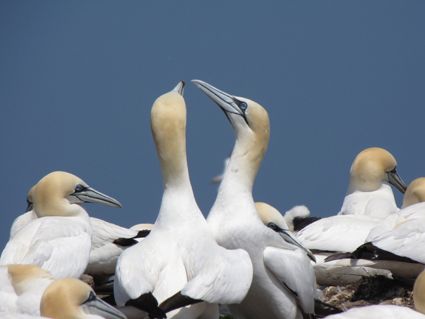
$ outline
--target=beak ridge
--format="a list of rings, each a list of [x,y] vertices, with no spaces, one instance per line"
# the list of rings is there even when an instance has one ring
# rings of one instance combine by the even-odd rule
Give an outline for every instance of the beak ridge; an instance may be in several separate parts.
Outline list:
[[[235,97],[225,92],[220,90],[209,84],[203,81],[199,80],[192,80],[192,82],[217,104],[226,114],[231,113],[241,115],[243,116],[243,113],[234,101]]]
[[[395,187],[402,193],[406,193],[405,192],[407,188],[406,184],[404,182],[398,174],[396,170],[395,169],[392,171],[387,173],[388,175],[388,182]]]
[[[180,81],[172,91],[179,93],[182,97],[184,93],[185,82],[183,80],[181,81]]]
[[[305,247],[299,242],[286,230],[279,228],[278,232],[283,239],[284,240],[288,243],[299,248],[303,250],[306,254],[312,261],[316,262],[316,259],[314,255],[310,250]]]
[[[90,187],[87,187],[86,189],[80,192],[72,194],[80,200],[86,203],[98,203],[103,204],[109,206],[121,208],[122,207],[121,203],[117,200]]]

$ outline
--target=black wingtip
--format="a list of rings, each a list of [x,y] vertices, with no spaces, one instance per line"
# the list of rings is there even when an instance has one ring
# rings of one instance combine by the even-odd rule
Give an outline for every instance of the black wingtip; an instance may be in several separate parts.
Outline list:
[[[143,294],[136,299],[130,300],[126,303],[126,307],[128,305],[133,306],[139,309],[148,313],[150,319],[163,319],[167,318],[166,314],[162,309],[158,307],[158,302],[151,292]]]
[[[143,230],[138,231],[137,235],[134,237],[132,238],[144,238],[148,236],[150,234],[151,230],[145,229]]]
[[[133,238],[118,238],[114,240],[113,243],[120,246],[127,247],[132,246],[138,243],[138,241]]]
[[[202,300],[198,300],[181,294],[181,292],[179,292],[162,302],[159,306],[159,308],[165,313],[186,306],[197,303],[202,302]]]

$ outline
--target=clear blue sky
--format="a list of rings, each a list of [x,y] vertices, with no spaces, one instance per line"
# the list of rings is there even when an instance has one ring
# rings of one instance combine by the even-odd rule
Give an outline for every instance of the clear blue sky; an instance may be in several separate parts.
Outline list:
[[[127,226],[137,223],[154,221],[160,204],[162,185],[158,163],[150,131],[150,107],[156,97],[174,87],[179,80],[202,79],[228,92],[254,99],[267,108],[271,118],[271,142],[255,186],[255,199],[270,202],[282,211],[296,204],[307,204],[315,215],[325,216],[338,211],[347,187],[348,170],[355,153],[368,146],[383,146],[398,158],[400,174],[407,182],[418,176],[425,176],[424,120],[425,110],[425,1],[419,1],[221,1],[11,1],[0,1],[0,144],[1,148],[0,219],[0,247],[5,244],[12,220],[25,209],[27,190],[44,175],[52,170],[65,170],[77,174],[92,186],[119,199],[125,207],[118,209],[91,205],[86,207],[91,214]],[[193,85],[188,84],[185,95],[188,108],[188,154],[192,183],[200,206],[206,214],[216,195],[216,187],[209,183],[210,178],[222,171],[223,159],[231,152],[234,136],[229,124],[216,106]]]

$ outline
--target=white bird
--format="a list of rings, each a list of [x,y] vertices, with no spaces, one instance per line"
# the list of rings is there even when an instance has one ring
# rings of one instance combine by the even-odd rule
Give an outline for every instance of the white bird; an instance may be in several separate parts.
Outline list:
[[[325,317],[327,319],[380,319],[384,318],[389,319],[425,319],[425,272],[422,272],[417,278],[414,285],[413,294],[414,306],[416,311],[406,307],[391,305],[377,305],[353,308],[343,313],[338,314]]]
[[[117,259],[124,249],[136,243],[149,233],[144,232],[140,233],[136,230],[125,228],[120,226],[94,217],[90,217],[90,224],[92,229],[90,257],[85,273],[95,276],[108,276],[114,273]],[[37,215],[33,209],[32,197],[33,189],[31,189],[27,198],[28,207],[29,211],[17,217],[12,224],[10,232],[10,240],[21,229],[33,220],[37,218]]]
[[[255,178],[269,141],[269,120],[267,112],[264,108],[254,101],[228,94],[200,80],[192,81],[221,108],[232,125],[236,134],[236,142],[218,192],[216,200],[207,219],[217,241],[221,245],[230,249],[242,248],[249,253],[254,267],[254,274],[252,284],[246,298],[239,304],[228,305],[230,310],[236,318],[260,318],[264,319],[281,318],[301,318],[303,314],[314,314],[314,302],[315,284],[310,262],[304,253],[292,245],[288,244],[274,231],[263,224],[258,216],[252,195],[252,189]]]
[[[102,203],[110,206],[121,207],[118,201],[89,187],[85,182],[76,176],[69,173],[57,171],[49,174],[42,178],[31,190],[30,196],[33,206],[33,210],[38,218],[34,219],[18,230],[9,241],[3,251],[0,260],[0,265],[13,264],[35,264],[50,272],[55,278],[78,277],[83,273],[88,263],[91,244],[91,227],[88,214],[80,205],[87,202]]]
[[[395,214],[398,210],[391,187],[387,183],[395,185],[400,191],[404,192],[406,187],[396,172],[396,160],[389,152],[381,148],[374,147],[365,149],[356,156],[350,171],[350,181],[348,193],[345,197],[342,207],[338,215],[320,219],[305,227],[296,234],[298,239],[306,248],[325,251],[351,252],[364,242],[370,231],[386,217]]]
[[[126,319],[125,315],[96,296],[93,290],[86,284],[79,280],[72,278],[68,278],[64,279],[56,280],[48,286],[43,295],[41,300],[40,309],[41,315],[51,318],[58,319],[62,318],[85,319]]]
[[[92,229],[90,257],[85,273],[94,276],[108,276],[113,274],[115,270],[117,260],[122,251],[128,247],[135,244],[148,235],[148,232],[139,232],[138,230],[126,228],[120,226],[94,217],[90,217],[90,224]],[[11,238],[23,227],[38,217],[32,209],[16,218],[11,226],[10,237]]]
[[[397,260],[401,261],[425,263],[425,253],[422,248],[425,243],[425,177],[415,179],[410,183],[404,196],[402,209],[398,213],[388,217],[370,231],[365,241],[366,243],[357,248],[352,254],[335,254],[327,260],[345,258],[366,259],[379,260]]]
[[[8,265],[6,266],[0,266],[0,312],[11,313],[21,313],[33,315],[40,315],[40,304],[41,298],[45,290],[54,280],[50,273],[34,265]]]
[[[268,226],[269,224],[273,224],[280,228],[280,229],[287,230],[289,229],[288,225],[286,221],[280,212],[276,208],[269,204],[264,202],[260,202],[256,201],[255,205],[258,215],[263,223],[264,225]]]
[[[221,247],[216,243],[202,214],[195,200],[190,181],[187,163],[185,130],[186,126],[186,107],[182,94],[184,83],[180,82],[174,90],[159,97],[152,106],[151,117],[152,131],[160,161],[164,184],[164,191],[158,217],[152,230],[148,237],[140,243],[125,250],[118,260],[115,278],[114,295],[118,306],[132,305],[148,312],[151,317],[163,318],[165,312],[199,301],[224,304],[240,302],[246,295],[252,279],[252,265],[248,254],[242,250],[229,251]],[[200,303],[167,315],[173,318],[218,318],[217,306]],[[204,311],[212,311],[208,316]],[[159,309],[157,301],[161,303]],[[199,307],[203,308],[200,314]]]
[[[288,226],[284,218],[278,210],[274,207],[264,202],[256,202],[255,205],[258,214],[263,224],[275,231],[289,244],[301,249],[312,261],[316,261],[314,256],[311,251],[306,248],[299,243],[288,230]],[[311,270],[313,271],[313,267]]]
[[[9,265],[0,267],[0,314],[1,318],[41,318],[40,315],[47,316],[54,318],[76,318],[87,319],[104,317],[82,315],[85,313],[90,313],[109,314],[105,317],[110,318],[109,313],[115,318],[125,318],[119,311],[101,301],[95,299],[94,293],[89,286],[80,281],[75,279],[55,280],[47,271],[42,269],[35,265]],[[79,311],[75,306],[79,306],[86,301]]]
[[[390,184],[397,188],[400,192],[404,193],[407,187],[397,173],[397,162],[394,156],[385,149],[377,147],[371,147],[363,150],[357,155],[352,164],[350,171],[350,178],[348,190],[338,215],[365,215],[376,218],[384,218],[398,211],[398,210]]]

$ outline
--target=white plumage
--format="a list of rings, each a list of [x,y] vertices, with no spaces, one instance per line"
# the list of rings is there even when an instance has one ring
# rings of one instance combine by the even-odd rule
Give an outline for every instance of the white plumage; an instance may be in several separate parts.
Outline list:
[[[55,278],[78,277],[85,271],[88,262],[91,246],[91,238],[92,230],[88,214],[79,204],[86,202],[96,202],[114,206],[120,206],[118,201],[89,187],[86,183],[79,178],[69,173],[63,172],[53,172],[42,178],[31,190],[28,197],[30,203],[33,207],[33,211],[25,214],[18,218],[11,230],[11,237],[3,251],[0,260],[0,265],[13,264],[35,264],[50,272]]]
[[[380,220],[366,216],[350,215],[338,215],[320,219],[300,230],[295,237],[307,248],[326,251],[333,251],[350,252],[355,250],[360,245],[364,243],[370,231],[381,222]]]
[[[371,242],[374,246],[400,256],[409,258],[421,263],[425,263],[425,252],[422,248],[425,244],[425,178],[417,178],[409,184],[404,197],[403,208],[396,214],[389,216],[381,223],[371,230],[366,239],[366,242]]]
[[[91,229],[89,219],[87,213],[81,208],[80,213],[76,216],[64,216],[58,217],[52,216],[39,218],[34,220],[21,229],[7,244],[2,253],[0,261],[0,265],[13,264],[35,264],[47,270],[56,278],[74,277],[78,278],[85,270],[88,262],[91,244]]]
[[[260,105],[253,101],[225,93],[202,81],[194,80],[195,84],[220,106],[235,129],[237,138],[229,163],[226,168],[218,193],[217,198],[208,216],[208,222],[218,243],[223,246],[230,249],[242,248],[248,252],[252,261],[254,269],[253,280],[248,294],[240,304],[228,305],[235,318],[260,318],[264,319],[301,318],[303,313],[310,314],[314,313],[314,273],[311,269],[310,261],[303,252],[285,242],[277,233],[263,224],[257,214],[252,195],[252,186],[261,161],[267,147],[269,138],[269,124],[267,112]]]
[[[89,217],[92,232],[91,237],[91,246],[88,264],[85,272],[91,275],[110,275],[115,272],[116,262],[119,256],[126,247],[121,246],[113,242],[117,239],[124,238],[130,239],[138,235],[138,231],[120,226],[94,217]],[[14,237],[17,232],[38,217],[33,210],[32,210],[17,217],[12,224],[10,234],[10,238]],[[142,240],[137,237],[136,241]]]
[[[40,302],[43,294],[48,285],[52,283],[54,279],[48,272],[34,265],[9,265],[0,267],[0,312],[17,314],[40,315]]]
[[[365,241],[369,232],[385,218],[394,214],[398,211],[392,190],[388,183],[395,185],[403,193],[406,187],[396,172],[397,161],[386,149],[374,147],[361,151],[354,160],[350,172],[350,179],[348,191],[339,213],[335,216],[323,218],[307,226],[297,233],[297,237],[303,245],[310,249],[329,251],[351,252]]]
[[[406,307],[397,306],[393,305],[375,305],[371,306],[353,308],[345,312],[325,317],[327,319],[392,319],[425,319],[425,315]]]
[[[211,303],[237,303],[242,300],[250,286],[252,275],[252,267],[248,254],[241,250],[229,251],[217,245],[212,236],[204,217],[196,204],[189,178],[186,156],[185,138],[186,112],[184,101],[181,94],[184,84],[180,83],[174,90],[158,98],[152,108],[152,129],[160,161],[164,182],[164,191],[158,217],[150,234],[144,241],[124,251],[118,260],[114,288],[114,294],[117,303],[120,307],[131,299],[135,299],[150,292],[160,303],[180,291],[182,295]],[[174,318],[217,318],[218,314],[216,304],[209,307],[202,303],[193,305],[188,309],[172,312],[168,316]],[[208,308],[200,315],[199,307]]]

